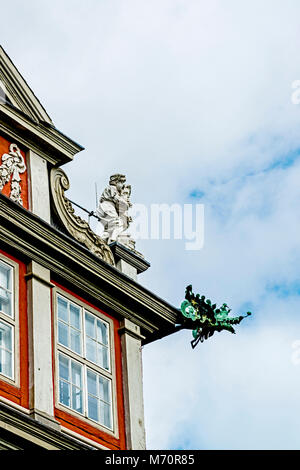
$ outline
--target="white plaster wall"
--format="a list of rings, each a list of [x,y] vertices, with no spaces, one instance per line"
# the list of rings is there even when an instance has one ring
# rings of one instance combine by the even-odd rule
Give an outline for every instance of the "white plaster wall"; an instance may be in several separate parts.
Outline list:
[[[30,181],[31,196],[30,198],[31,204],[30,208],[32,212],[43,219],[50,224],[50,203],[49,182],[48,169],[46,160],[35,153],[31,150],[29,150],[27,156],[28,165],[29,169]]]

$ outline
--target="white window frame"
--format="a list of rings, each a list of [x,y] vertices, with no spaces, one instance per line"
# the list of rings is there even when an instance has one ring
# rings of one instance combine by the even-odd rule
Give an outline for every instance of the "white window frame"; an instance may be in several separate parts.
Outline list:
[[[20,368],[19,363],[20,359],[19,348],[19,265],[4,255],[0,254],[0,264],[1,264],[12,269],[12,286],[11,290],[12,298],[12,307],[13,311],[11,316],[1,311],[0,312],[0,321],[3,323],[12,327],[12,377],[7,376],[2,372],[0,372],[0,380],[8,383],[19,388],[20,386]]]
[[[109,318],[97,310],[91,307],[62,289],[55,287],[53,290],[53,295],[55,343],[55,385],[56,407],[61,410],[86,421],[89,424],[117,438],[119,437],[117,414],[117,404],[115,358],[114,335],[114,327],[113,320]],[[59,402],[59,353],[83,366],[83,375],[82,379],[83,385],[83,414]],[[110,380],[111,408],[111,415],[112,429],[88,417],[88,401],[87,378],[87,369]],[[59,296],[79,307],[80,309],[82,332],[81,344],[82,350],[82,355],[75,352],[68,347],[63,345],[58,342],[58,310],[57,305]],[[90,314],[108,324],[108,341],[109,361],[110,368],[107,370],[86,358],[85,331],[85,312]]]

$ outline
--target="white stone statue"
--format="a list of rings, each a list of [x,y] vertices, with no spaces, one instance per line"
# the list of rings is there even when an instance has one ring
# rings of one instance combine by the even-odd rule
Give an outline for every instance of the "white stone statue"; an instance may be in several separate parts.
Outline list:
[[[132,205],[130,201],[131,189],[131,185],[126,184],[126,175],[116,174],[110,177],[109,186],[106,187],[101,196],[96,213],[102,223],[104,230],[102,237],[107,243],[118,242],[131,249],[135,249],[135,242],[127,231],[132,220],[128,213],[129,209]]]
[[[10,145],[9,152],[2,155],[2,162],[0,168],[0,192],[1,192],[5,184],[11,182],[10,198],[14,201],[22,205],[23,205],[21,194],[21,189],[20,182],[21,180],[20,175],[26,171],[26,167],[24,159],[17,145],[13,143]]]

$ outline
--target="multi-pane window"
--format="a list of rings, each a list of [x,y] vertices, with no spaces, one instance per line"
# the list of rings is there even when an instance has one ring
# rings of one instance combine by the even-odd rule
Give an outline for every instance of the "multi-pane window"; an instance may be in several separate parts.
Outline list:
[[[58,297],[58,339],[59,343],[71,349],[76,353],[81,354],[82,350],[81,337],[81,323],[80,314],[81,316],[80,308],[66,300],[61,297]]]
[[[87,359],[97,364],[104,369],[109,370],[109,357],[108,334],[108,324],[96,318],[95,316],[85,312],[85,332],[86,354]]]
[[[61,404],[112,430],[113,426],[111,357],[110,350],[110,324],[62,295],[57,295],[57,329],[58,351],[58,374],[59,388],[58,399]]]
[[[13,327],[0,319],[0,373],[9,378],[13,378]]]
[[[14,379],[14,337],[15,323],[14,300],[14,281],[13,283],[14,275],[14,268],[10,265],[1,260],[0,261],[0,375],[4,376],[11,379]]]
[[[92,420],[98,421],[102,420],[104,425],[105,424],[108,428],[111,421],[111,382],[107,379],[99,374],[96,373],[91,370],[87,369],[87,382],[88,404],[88,415]]]
[[[0,312],[1,312],[12,317],[13,315],[13,291],[12,293],[13,285],[13,269],[11,266],[7,265],[0,261]]]
[[[83,387],[82,372],[83,366],[79,363],[59,353],[59,366],[60,388],[60,401],[67,406],[80,413],[83,413]]]

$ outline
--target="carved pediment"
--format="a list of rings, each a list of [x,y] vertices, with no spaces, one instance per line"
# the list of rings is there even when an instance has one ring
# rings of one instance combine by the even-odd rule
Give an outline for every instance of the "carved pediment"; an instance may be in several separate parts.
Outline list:
[[[114,258],[111,250],[107,244],[103,239],[93,232],[88,222],[82,219],[76,214],[71,202],[65,197],[65,191],[69,189],[70,185],[68,178],[64,171],[60,168],[53,168],[51,171],[51,192],[56,212],[61,222],[69,234],[79,242],[86,246],[90,251],[111,265],[115,265]]]

